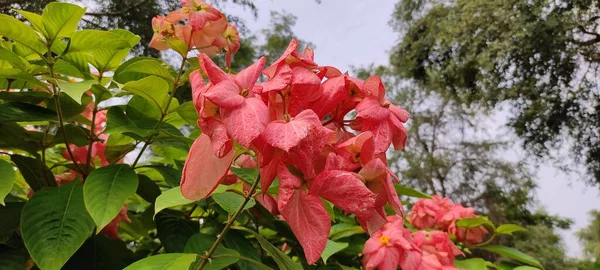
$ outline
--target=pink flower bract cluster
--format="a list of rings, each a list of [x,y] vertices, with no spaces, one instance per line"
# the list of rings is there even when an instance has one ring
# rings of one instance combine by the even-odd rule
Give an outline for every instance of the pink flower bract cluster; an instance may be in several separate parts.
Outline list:
[[[388,220],[383,206],[388,205],[399,214],[404,213],[392,182],[398,180],[386,165],[386,150],[393,144],[396,149],[403,149],[406,139],[406,131],[403,124],[410,117],[407,112],[397,107],[385,98],[385,88],[379,77],[374,76],[363,81],[342,73],[334,67],[318,65],[314,60],[314,52],[308,48],[299,52],[299,43],[293,39],[281,57],[265,68],[266,59],[263,57],[247,68],[234,75],[226,73],[204,53],[198,55],[202,74],[198,69],[190,74],[194,103],[199,116],[198,123],[203,132],[193,143],[184,168],[181,185],[182,194],[187,198],[197,200],[207,197],[227,176],[234,157],[234,142],[252,151],[260,172],[261,190],[265,192],[277,176],[279,180],[279,191],[277,199],[277,210],[288,223],[302,246],[308,263],[315,263],[325,248],[330,228],[330,219],[321,199],[325,199],[344,211],[355,215],[365,230],[370,233],[378,231]],[[264,82],[258,82],[262,74],[267,78]],[[270,199],[261,193],[264,201]]]
[[[152,19],[152,27],[154,31],[154,35],[149,46],[159,50],[168,50],[173,42],[182,42],[187,46],[188,50],[194,48],[203,53],[213,55],[225,51],[226,66],[230,66],[233,55],[240,49],[240,40],[238,30],[234,25],[228,24],[225,15],[211,5],[201,0],[181,0],[182,8],[172,12],[166,16],[157,16]]]

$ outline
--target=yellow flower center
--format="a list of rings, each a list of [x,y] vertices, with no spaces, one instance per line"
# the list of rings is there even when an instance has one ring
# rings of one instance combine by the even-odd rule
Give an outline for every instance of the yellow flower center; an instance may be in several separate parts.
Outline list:
[[[387,245],[389,242],[389,237],[385,235],[384,235],[380,237],[379,240],[382,245]]]
[[[190,8],[186,7],[184,7],[180,10],[184,13],[189,13],[190,12]]]

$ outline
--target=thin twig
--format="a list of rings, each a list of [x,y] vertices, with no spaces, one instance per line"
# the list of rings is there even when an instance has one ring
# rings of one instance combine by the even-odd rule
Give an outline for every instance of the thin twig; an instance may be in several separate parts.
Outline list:
[[[202,260],[197,270],[201,270],[205,267],[212,255],[223,240],[228,231],[231,227],[239,215],[243,212],[246,205],[250,200],[253,196],[257,188],[260,181],[260,174],[255,180],[250,190],[244,198],[244,200],[234,214],[228,220],[225,226],[215,241],[212,246],[202,259]]]

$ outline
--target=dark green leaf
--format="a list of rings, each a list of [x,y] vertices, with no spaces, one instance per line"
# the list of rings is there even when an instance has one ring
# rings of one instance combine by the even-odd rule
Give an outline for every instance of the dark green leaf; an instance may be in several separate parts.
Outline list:
[[[33,155],[37,155],[37,152],[43,148],[41,142],[43,138],[43,133],[34,131],[28,131],[18,124],[13,122],[5,122],[0,124],[0,148],[5,150],[18,149],[26,151]]]
[[[148,177],[144,175],[138,175],[139,180],[139,184],[136,193],[141,197],[148,202],[153,203],[155,203],[157,197],[161,195],[161,193],[160,189],[157,184]]]
[[[12,68],[10,69],[0,69],[0,78],[10,79],[17,80],[24,82],[27,82],[27,85],[31,85],[43,87],[43,88],[48,89],[47,85],[36,78],[23,71],[19,69]]]
[[[478,248],[481,249],[496,253],[504,257],[523,263],[543,269],[542,265],[534,258],[528,255],[513,248],[503,246],[495,245],[487,245]]]
[[[303,268],[298,264],[290,259],[292,258],[287,256],[279,249],[272,245],[269,241],[264,238],[259,234],[253,231],[243,227],[234,226],[233,229],[240,230],[252,234],[256,238],[263,249],[270,255],[271,255],[279,267],[281,269],[292,270],[296,269],[300,270]]]
[[[11,102],[20,102],[36,104],[49,99],[52,98],[52,95],[46,92],[38,91],[20,92],[16,92],[0,91],[0,100]]]
[[[229,248],[237,251],[244,256],[249,259],[257,261],[261,260],[256,248],[242,233],[238,231],[230,230],[226,235],[224,239],[225,244]],[[249,270],[260,269],[262,268],[252,263],[247,260],[238,260],[237,265],[243,270]]]
[[[197,121],[199,117],[194,106],[193,102],[189,101],[190,102],[185,102],[176,108],[176,110],[177,114],[189,124],[195,127],[198,127]]]
[[[228,266],[237,262],[240,255],[237,251],[225,248],[219,245],[215,251],[214,250],[213,256],[204,269],[212,269],[216,270],[219,269],[223,269]],[[191,236],[185,247],[184,252],[189,253],[194,253],[198,254],[203,255],[208,251],[216,240],[216,238],[212,236],[200,233]],[[223,257],[218,258],[219,255],[228,255]]]
[[[154,75],[170,81],[174,81],[173,74],[175,73],[169,65],[160,60],[152,58],[144,57],[136,57],[131,59],[130,59],[118,67],[113,77],[115,81],[124,84],[130,81],[133,81],[141,79],[150,75]]]
[[[25,180],[34,191],[37,191],[45,187],[52,186],[56,186],[56,182],[54,181],[54,177],[50,171],[46,167],[42,167],[40,160],[32,158],[19,155],[11,155],[11,160],[17,167],[21,173]]]
[[[91,234],[94,226],[94,222],[86,211],[83,200],[83,187],[77,180],[55,188],[47,188],[36,192],[23,209],[21,217],[21,228],[23,239],[33,259],[41,269],[56,270],[60,269],[79,248]]]
[[[157,165],[149,167],[160,173],[163,177],[165,181],[169,186],[173,187],[177,187],[180,185],[182,173],[181,171],[176,169],[172,167]]]
[[[170,253],[183,252],[183,251],[188,240],[191,236],[199,232],[199,225],[197,221],[196,222],[184,219],[182,213],[166,209],[156,214],[155,219],[158,237],[163,245],[166,252]]]
[[[0,235],[5,235],[11,233],[19,227],[20,218],[22,209],[25,204],[24,202],[7,202],[5,206],[0,206],[0,220],[4,221],[0,223]]]
[[[27,269],[27,261],[28,257],[25,249],[20,247],[16,248],[8,247],[10,246],[0,245],[0,264],[3,270],[20,270]]]
[[[23,122],[46,121],[54,121],[58,119],[55,112],[51,110],[38,106],[26,103],[14,102],[10,102],[8,103],[0,104],[0,122]]]

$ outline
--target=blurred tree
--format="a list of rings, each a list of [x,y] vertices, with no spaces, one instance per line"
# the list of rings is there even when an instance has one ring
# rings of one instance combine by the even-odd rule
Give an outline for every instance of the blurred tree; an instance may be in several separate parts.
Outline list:
[[[490,108],[508,100],[514,114],[509,123],[523,140],[525,148],[540,157],[551,157],[565,169],[569,169],[563,156],[558,156],[554,150],[561,149],[566,141],[569,145],[574,161],[587,164],[588,173],[586,179],[589,183],[600,183],[600,95],[597,78],[600,65],[600,35],[598,28],[600,21],[600,2],[596,0],[561,0],[557,1],[539,0],[526,1],[514,0],[464,0],[448,1],[426,0],[401,0],[396,6],[391,23],[401,36],[401,40],[392,52],[391,63],[401,76],[462,104]]]
[[[580,229],[576,234],[580,241],[583,246],[583,251],[586,258],[600,263],[600,211],[596,210],[591,210],[589,213],[590,218],[590,222],[587,227]]]
[[[267,57],[268,64],[278,59],[286,49],[291,39],[296,38],[300,43],[299,49],[300,47],[302,49],[307,46],[314,49],[315,45],[309,42],[299,39],[293,32],[293,28],[296,23],[297,17],[284,11],[279,12],[277,11],[271,11],[270,15],[271,17],[269,27],[261,30],[266,42],[259,48],[259,54]]]

